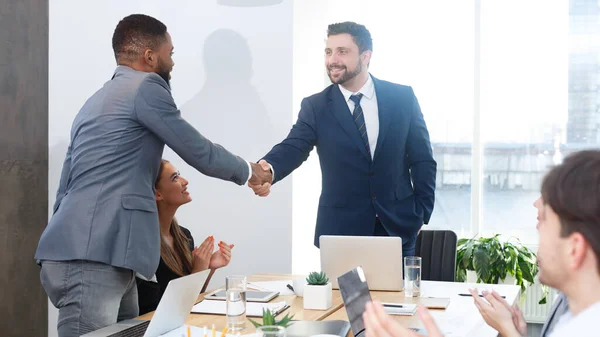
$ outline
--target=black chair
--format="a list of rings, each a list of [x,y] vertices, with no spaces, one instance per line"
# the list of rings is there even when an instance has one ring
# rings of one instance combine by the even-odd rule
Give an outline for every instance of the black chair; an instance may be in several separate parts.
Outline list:
[[[456,266],[457,235],[453,231],[445,230],[422,230],[417,238],[416,245],[415,255],[422,258],[421,280],[426,280],[455,282]]]

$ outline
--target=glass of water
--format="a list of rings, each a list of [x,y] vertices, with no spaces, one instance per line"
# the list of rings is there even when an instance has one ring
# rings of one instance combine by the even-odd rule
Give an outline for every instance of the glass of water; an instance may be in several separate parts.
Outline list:
[[[406,297],[420,297],[421,266],[421,257],[413,256],[408,256],[404,258],[404,289]]]
[[[226,277],[226,304],[227,326],[228,330],[233,332],[237,331],[244,330],[246,326],[246,292],[247,280],[246,276],[235,275]]]
[[[286,337],[286,331],[285,327],[281,326],[261,326],[257,328],[257,336],[260,337]]]

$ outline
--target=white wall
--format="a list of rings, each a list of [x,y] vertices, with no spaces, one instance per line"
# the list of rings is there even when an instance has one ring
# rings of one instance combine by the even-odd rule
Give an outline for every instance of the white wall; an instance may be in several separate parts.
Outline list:
[[[244,0],[162,1],[158,0],[98,1],[54,0],[50,2],[49,63],[49,206],[53,205],[73,119],[86,99],[111,78],[115,67],[111,44],[113,30],[120,19],[132,13],[144,13],[155,17],[167,25],[175,47],[175,66],[172,76],[173,95],[185,118],[207,137],[249,160],[256,161],[287,134],[291,125],[292,95],[292,0]],[[212,286],[221,285],[226,274],[248,274],[266,272],[291,272],[291,208],[291,179],[278,184],[269,198],[257,198],[249,188],[203,176],[187,165],[170,150],[165,148],[164,157],[172,162],[190,182],[188,188],[194,200],[183,207],[176,213],[180,224],[190,229],[197,242],[209,235],[236,244],[231,265],[216,274]],[[49,302],[49,336],[56,336],[57,310]]]

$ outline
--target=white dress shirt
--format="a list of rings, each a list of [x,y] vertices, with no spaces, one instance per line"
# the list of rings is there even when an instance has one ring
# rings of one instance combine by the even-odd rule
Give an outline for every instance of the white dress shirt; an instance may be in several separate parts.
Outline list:
[[[600,317],[600,302],[597,302],[575,316],[568,312],[563,315],[550,335],[550,337],[571,337],[575,336],[580,337],[596,337],[599,335],[598,328],[598,320]]]
[[[246,183],[251,179],[252,175],[252,168],[250,162],[247,161],[247,164],[249,169],[249,173],[248,178],[247,177]]]
[[[369,142],[369,146],[372,158],[373,158],[375,152],[379,131],[379,127],[378,106],[374,84],[370,75],[369,75],[363,87],[357,92],[352,92],[340,85],[338,86],[344,97],[351,113],[354,111],[355,104],[349,97],[360,92],[363,96],[360,101],[360,105],[363,111],[365,121],[365,125]]]

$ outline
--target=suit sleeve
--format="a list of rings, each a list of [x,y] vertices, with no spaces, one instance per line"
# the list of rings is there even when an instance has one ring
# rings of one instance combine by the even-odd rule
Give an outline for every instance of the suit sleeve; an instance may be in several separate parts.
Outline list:
[[[411,120],[406,148],[406,154],[407,158],[416,198],[416,202],[420,203],[424,211],[423,220],[426,225],[429,221],[434,207],[437,163],[434,159],[428,131],[417,99],[411,88],[410,94],[412,101],[411,114]]]
[[[60,179],[59,186],[57,192],[55,203],[53,207],[53,213],[55,213],[59,207],[61,202],[64,197],[66,193],[66,189],[68,185],[68,181],[70,176],[71,162],[71,144],[69,144],[66,155],[63,165]]]
[[[202,135],[182,117],[163,79],[155,74],[149,74],[142,83],[137,92],[135,100],[135,112],[140,123],[156,135],[190,165],[202,173],[208,176],[234,182],[239,185],[245,184],[249,176],[249,167],[247,162],[241,158],[234,155],[221,146],[213,143]]]
[[[274,175],[273,184],[285,178],[305,161],[314,147],[317,143],[316,121],[314,108],[306,97],[302,102],[298,118],[285,140],[275,146],[263,159],[271,165]]]

